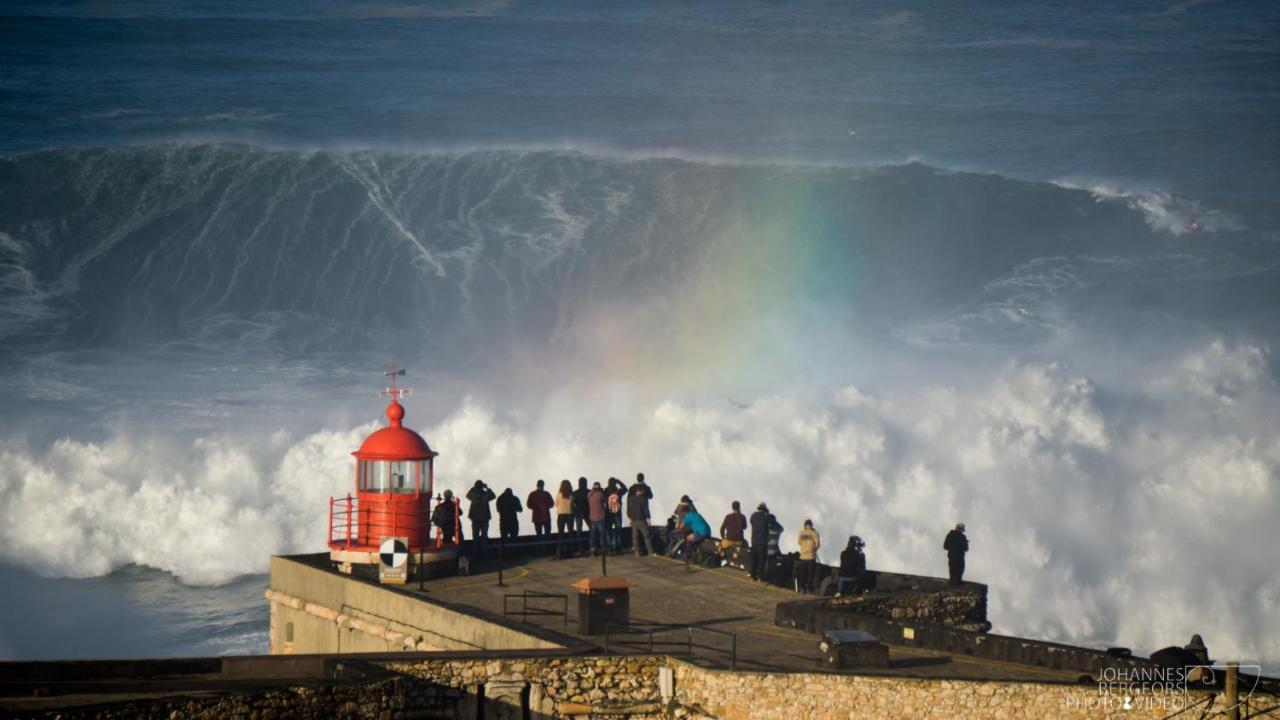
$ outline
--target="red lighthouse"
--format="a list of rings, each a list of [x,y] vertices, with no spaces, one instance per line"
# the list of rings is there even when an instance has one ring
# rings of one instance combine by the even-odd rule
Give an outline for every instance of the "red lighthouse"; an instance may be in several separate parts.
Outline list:
[[[369,435],[358,450],[352,453],[356,458],[354,495],[330,499],[330,521],[329,542],[331,558],[343,572],[351,573],[356,565],[378,568],[380,577],[386,582],[404,582],[413,567],[414,574],[437,562],[452,562],[456,556],[456,544],[444,545],[439,538],[433,539],[431,520],[434,479],[433,460],[437,455],[420,435],[402,424],[406,412],[398,399],[409,392],[396,386],[396,377],[405,373],[393,365],[390,372],[391,386],[381,394],[391,397],[385,412],[389,424]]]

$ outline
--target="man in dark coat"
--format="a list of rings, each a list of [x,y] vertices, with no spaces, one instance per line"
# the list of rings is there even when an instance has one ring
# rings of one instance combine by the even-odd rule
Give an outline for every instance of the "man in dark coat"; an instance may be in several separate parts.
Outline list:
[[[641,542],[650,556],[654,554],[651,537],[649,501],[653,498],[652,489],[645,483],[644,473],[638,473],[636,483],[632,485],[627,494],[627,516],[631,524],[633,549],[636,556],[640,556]]]
[[[536,488],[527,498],[527,506],[531,512],[535,530],[536,536],[551,535],[551,511],[555,504],[552,495],[544,489],[545,485],[544,480],[538,479]]]
[[[774,514],[770,513],[768,517],[768,526],[767,555],[771,557],[780,555],[780,539],[784,529]]]
[[[524,510],[520,501],[514,494],[512,488],[508,488],[497,498],[496,505],[500,523],[500,535],[504,540],[518,538],[519,530],[518,514]]]
[[[767,555],[770,520],[771,516],[766,504],[762,502],[750,518],[750,545],[751,557],[749,574],[752,580],[760,580],[764,578],[767,565]]]
[[[863,549],[866,543],[857,535],[849,537],[847,548],[840,554],[840,564],[837,576],[837,598],[845,593],[847,588],[855,594],[865,589],[866,558]]]
[[[580,534],[589,529],[589,516],[590,510],[588,502],[589,491],[587,478],[581,476],[578,481],[578,488],[574,491],[572,505],[573,510],[575,535]]]
[[[478,559],[488,535],[488,529],[492,514],[488,503],[495,499],[494,492],[478,479],[465,497],[469,502],[468,515],[472,528],[472,556]]]
[[[965,555],[969,548],[966,536],[964,523],[960,523],[946,536],[943,547],[948,556],[950,585],[962,585],[962,577],[965,567]]]
[[[457,520],[457,504],[453,498],[452,490],[445,490],[441,501],[437,503],[431,517],[432,524],[441,530],[442,544],[449,545],[454,543],[455,530],[460,531]]]
[[[620,554],[622,545],[622,536],[624,501],[628,488],[620,479],[611,477],[605,490],[606,494],[606,531],[609,551],[614,554]]]

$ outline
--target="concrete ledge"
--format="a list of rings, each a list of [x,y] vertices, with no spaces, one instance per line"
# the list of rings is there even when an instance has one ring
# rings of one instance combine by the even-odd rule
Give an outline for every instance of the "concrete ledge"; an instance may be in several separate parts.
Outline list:
[[[265,596],[271,601],[271,623],[270,642],[273,653],[290,653],[527,649],[562,648],[577,643],[545,630],[492,617],[469,608],[454,607],[418,593],[334,572],[327,553],[292,557],[276,556],[271,559],[271,582]]]

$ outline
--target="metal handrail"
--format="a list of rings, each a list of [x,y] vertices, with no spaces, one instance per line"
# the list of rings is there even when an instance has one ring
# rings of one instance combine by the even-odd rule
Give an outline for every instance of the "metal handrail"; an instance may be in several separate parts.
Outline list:
[[[544,616],[551,617],[562,616],[564,626],[568,627],[568,595],[561,593],[549,593],[527,590],[522,592],[504,595],[504,617],[519,615],[526,621],[529,616]],[[547,608],[529,607],[530,599],[536,600],[549,599],[557,599],[561,601],[562,609],[558,612]],[[522,602],[519,611],[509,610],[509,600],[518,599]]]
[[[729,658],[731,669],[736,670],[736,633],[697,625],[687,625],[638,622],[640,623],[606,623],[604,647],[606,652],[611,652],[613,628],[623,629],[626,634],[642,634],[647,636],[647,652],[652,654],[657,646],[685,646],[685,656],[695,657],[695,649],[713,652]],[[694,630],[702,631],[730,638],[730,649],[711,645],[701,644],[694,642]],[[672,641],[654,641],[654,635],[664,632],[671,632],[685,630],[685,639]]]
[[[330,520],[330,541],[349,545],[361,544],[362,532],[369,538],[399,535],[402,529],[407,529],[416,523],[409,522],[409,518],[421,519],[421,515],[416,509],[382,508],[378,514],[391,517],[391,522],[362,523],[359,518],[362,512],[358,497],[348,496],[331,499]]]
[[[416,509],[388,507],[380,509],[378,515],[391,517],[391,521],[360,523],[361,508],[358,497],[349,494],[344,497],[330,497],[330,515],[329,544],[342,544],[346,546],[369,544],[375,538],[400,535],[402,531],[414,526],[430,526],[430,513],[423,513]],[[428,537],[434,540],[436,547],[444,547],[442,532],[436,527],[434,533],[428,532]],[[455,502],[455,538],[460,537],[460,506]]]

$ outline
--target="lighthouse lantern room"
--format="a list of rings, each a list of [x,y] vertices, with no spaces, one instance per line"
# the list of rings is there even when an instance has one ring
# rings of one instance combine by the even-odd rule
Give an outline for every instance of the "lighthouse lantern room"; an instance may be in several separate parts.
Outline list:
[[[411,391],[397,387],[396,379],[405,373],[393,365],[389,374],[392,383],[380,394],[391,397],[385,412],[388,424],[369,435],[356,452],[354,494],[330,499],[329,554],[340,570],[347,573],[363,570],[362,574],[376,572],[384,582],[403,582],[411,572],[435,576],[447,570],[456,558],[457,544],[445,544],[439,534],[433,538],[431,521],[433,506],[434,470],[433,461],[437,454],[419,434],[403,425],[405,410],[399,399]],[[456,525],[459,521],[456,503],[450,503],[451,514]]]

